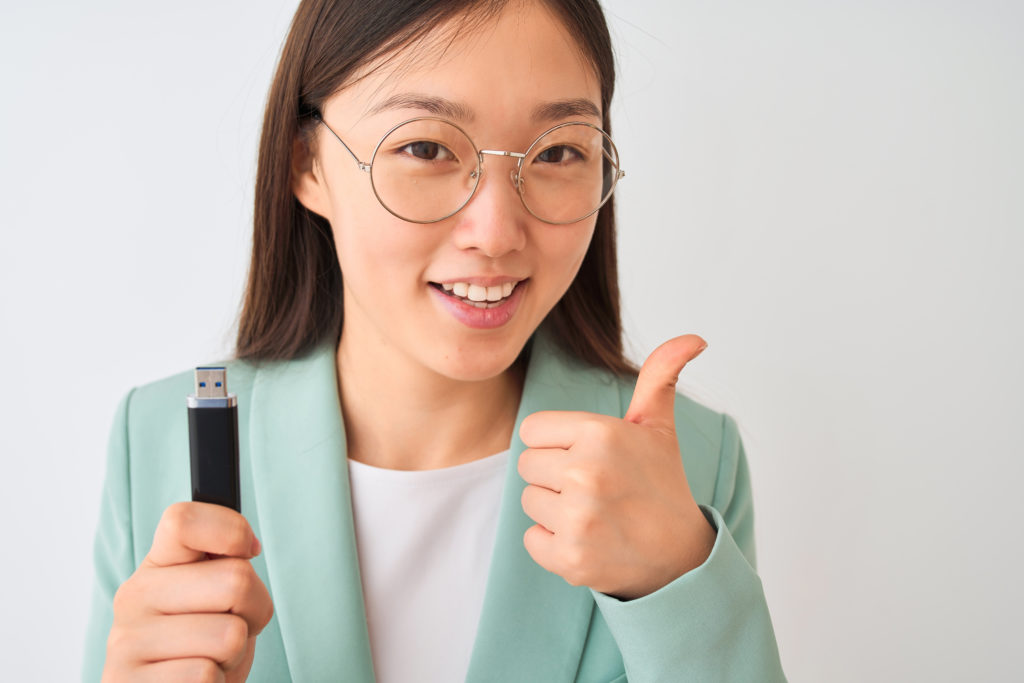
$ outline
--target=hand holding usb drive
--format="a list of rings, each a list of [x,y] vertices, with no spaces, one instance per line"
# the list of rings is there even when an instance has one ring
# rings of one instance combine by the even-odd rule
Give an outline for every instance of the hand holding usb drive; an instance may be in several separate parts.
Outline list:
[[[240,512],[240,493],[237,396],[227,393],[226,371],[225,367],[197,367],[195,371],[195,393],[187,397],[191,468],[192,500],[222,505]]]

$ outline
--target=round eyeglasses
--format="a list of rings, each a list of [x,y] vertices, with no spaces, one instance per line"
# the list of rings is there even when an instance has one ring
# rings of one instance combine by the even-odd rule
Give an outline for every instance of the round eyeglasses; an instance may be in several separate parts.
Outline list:
[[[376,146],[369,162],[362,162],[317,112],[313,117],[331,132],[364,171],[369,173],[374,193],[383,207],[398,218],[415,223],[433,223],[450,217],[467,205],[478,187],[483,170],[484,155],[509,157],[518,161],[509,176],[524,206],[534,217],[551,224],[570,224],[591,216],[609,200],[617,183],[626,173],[620,169],[617,150],[609,136],[599,127],[583,122],[561,123],[542,133],[524,152],[478,149],[464,130],[450,121],[434,117],[419,117],[400,123],[386,132]]]

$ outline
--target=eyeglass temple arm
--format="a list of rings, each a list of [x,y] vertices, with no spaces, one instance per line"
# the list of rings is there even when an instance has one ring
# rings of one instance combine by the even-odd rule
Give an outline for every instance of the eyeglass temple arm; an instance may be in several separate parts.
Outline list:
[[[319,112],[314,112],[312,115],[314,119],[324,126],[338,141],[356,162],[362,171],[369,172],[371,167],[370,163],[361,161],[349,147],[333,130],[323,119]]]

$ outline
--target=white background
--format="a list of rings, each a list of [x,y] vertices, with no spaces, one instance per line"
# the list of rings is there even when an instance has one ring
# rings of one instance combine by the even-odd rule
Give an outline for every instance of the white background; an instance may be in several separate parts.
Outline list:
[[[639,360],[663,339],[691,330],[708,338],[711,348],[684,373],[683,389],[738,418],[748,444],[757,505],[760,566],[786,671],[793,681],[999,681],[1024,675],[1020,653],[1022,476],[1024,233],[1024,12],[1020,3],[983,0],[952,2],[613,2],[606,5],[621,66],[614,131],[628,174],[619,189],[622,282],[630,349]],[[52,682],[77,679],[91,575],[90,557],[107,434],[116,401],[131,387],[228,354],[247,261],[258,128],[274,63],[296,3],[292,0],[152,3],[97,1],[4,4],[0,12],[0,355],[4,362],[0,417],[3,618],[0,623],[5,679]]]

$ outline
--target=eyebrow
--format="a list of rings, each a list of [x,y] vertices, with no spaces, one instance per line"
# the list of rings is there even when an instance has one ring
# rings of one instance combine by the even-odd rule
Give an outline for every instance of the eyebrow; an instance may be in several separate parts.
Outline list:
[[[592,101],[582,98],[563,100],[538,105],[534,110],[532,117],[535,121],[542,122],[553,121],[558,119],[585,116],[601,119],[600,109]]]
[[[369,114],[374,115],[386,111],[397,109],[418,109],[426,111],[433,115],[465,122],[470,121],[474,118],[472,111],[464,105],[445,98],[414,93],[398,93],[375,105],[369,109]]]
[[[433,115],[456,120],[462,122],[474,120],[474,112],[464,104],[441,97],[414,93],[400,93],[392,96],[370,108],[368,114],[373,115],[396,109],[421,109]],[[583,98],[574,98],[545,103],[535,106],[530,118],[536,122],[547,122],[565,118],[584,116],[601,119],[600,108],[590,100]]]

